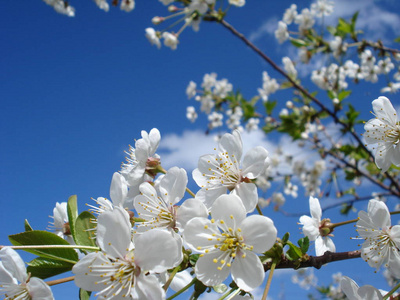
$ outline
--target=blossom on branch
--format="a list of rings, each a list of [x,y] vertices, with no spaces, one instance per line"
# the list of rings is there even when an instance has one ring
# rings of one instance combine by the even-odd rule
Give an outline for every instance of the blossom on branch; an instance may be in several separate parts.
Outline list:
[[[378,99],[375,99],[372,103],[375,118],[371,119],[365,124],[364,129],[365,131],[364,136],[366,144],[377,144],[375,155],[375,162],[378,168],[382,169],[382,172],[386,172],[392,164],[400,167],[400,148],[398,144],[400,140],[400,124],[396,112],[389,99],[381,95]]]
[[[147,272],[163,272],[178,265],[181,261],[181,246],[167,231],[153,230],[134,237],[135,248],[131,239],[131,227],[128,213],[120,207],[116,207],[111,211],[107,211],[99,216],[97,228],[97,243],[102,251],[90,253],[83,258],[73,267],[72,271],[75,275],[75,285],[88,291],[96,291],[96,296],[111,299],[165,299],[165,293],[155,275],[149,274]]]
[[[197,198],[203,201],[207,208],[211,207],[216,198],[223,194],[228,190],[237,195],[242,199],[247,212],[254,211],[258,201],[257,186],[251,181],[262,174],[268,166],[268,151],[264,148],[260,146],[253,148],[247,152],[243,159],[242,168],[240,166],[240,162],[242,155],[242,141],[239,131],[235,130],[232,134],[224,134],[219,142],[218,154],[209,154],[201,156],[198,163],[198,168],[193,171],[193,178],[202,189],[196,195]]]
[[[355,281],[350,278],[346,276],[342,276],[341,283],[340,281],[340,286],[342,290],[345,294],[349,300],[365,300],[363,299],[379,300],[383,299],[381,292],[377,289],[370,285],[366,285],[361,287],[359,287]]]
[[[311,241],[315,241],[315,245],[316,255],[318,256],[322,255],[327,251],[335,252],[336,250],[335,246],[331,238],[327,237],[330,235],[331,229],[325,226],[330,223],[330,219],[323,219],[321,222],[322,212],[321,207],[318,199],[310,196],[309,201],[311,217],[305,215],[301,216],[299,222],[303,227],[303,232]]]
[[[391,226],[391,220],[389,210],[384,202],[373,199],[369,201],[368,208],[368,212],[362,211],[359,212],[359,219],[356,224],[357,230],[361,238],[365,240],[362,245],[361,252],[362,258],[372,267],[378,270],[382,265],[388,268],[395,278],[400,278],[400,256],[399,252],[400,246],[400,225]]]
[[[185,228],[184,235],[184,239],[189,246],[193,250],[201,253],[200,257],[196,263],[195,268],[196,277],[207,286],[214,286],[223,282],[231,273],[233,279],[240,289],[246,291],[250,291],[258,287],[263,282],[265,274],[263,266],[260,259],[255,253],[262,253],[268,250],[274,245],[277,235],[277,231],[272,220],[264,216],[257,215],[253,215],[246,218],[246,210],[242,203],[242,201],[237,195],[221,195],[214,203],[211,209],[211,219],[197,217],[189,221]]]

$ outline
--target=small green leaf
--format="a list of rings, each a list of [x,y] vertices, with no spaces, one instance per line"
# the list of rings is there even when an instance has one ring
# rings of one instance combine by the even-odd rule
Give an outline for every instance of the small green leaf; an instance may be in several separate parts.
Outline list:
[[[346,204],[342,204],[342,208],[340,209],[340,213],[344,215],[347,215],[352,208],[353,206],[352,204],[344,203]]]
[[[282,244],[284,245],[288,242],[290,234],[288,232],[286,233],[285,234],[282,238],[281,241],[282,239]]]
[[[290,260],[296,260],[302,257],[303,254],[300,248],[296,246],[292,243],[289,241],[288,240],[287,244],[289,247],[289,248],[286,253],[286,257]]]
[[[25,219],[24,224],[25,231],[32,231],[33,230],[29,223],[27,219]]]
[[[32,262],[27,263],[28,265],[27,271],[32,274],[32,276],[44,279],[63,273],[71,270],[74,265],[70,263],[62,261],[50,259],[42,257],[38,257],[31,261]]]
[[[67,204],[67,209],[69,226],[70,228],[71,234],[75,242],[77,243],[76,239],[75,222],[78,216],[77,201],[77,196],[75,195],[73,195],[69,197]]]
[[[277,101],[275,100],[273,101],[268,101],[264,102],[264,104],[266,111],[267,115],[271,115],[273,110],[277,104]]]
[[[81,289],[79,291],[79,299],[82,300],[89,300],[90,298],[91,292]]]
[[[400,43],[400,37],[398,37],[394,39],[394,42]]]
[[[340,102],[341,101],[348,97],[351,93],[351,90],[343,90],[338,94],[338,98]]]
[[[308,45],[304,40],[292,38],[291,40],[290,38],[290,41],[294,46],[298,48],[305,47]]]
[[[53,233],[45,231],[36,230],[32,230],[17,234],[12,235],[8,236],[11,243],[16,246],[41,245],[70,245],[67,241]],[[35,249],[23,249],[26,251],[39,256],[51,259],[69,262],[73,264],[78,261],[78,255],[74,249],[70,248],[37,248]]]
[[[77,218],[75,224],[75,241],[78,245],[91,246],[97,246],[95,240],[95,234],[93,229],[96,228],[96,224],[91,221],[95,219],[94,215],[87,211],[83,211]]]
[[[303,254],[306,254],[309,248],[309,239],[306,235],[305,237],[298,240],[298,245],[299,245],[301,250]]]

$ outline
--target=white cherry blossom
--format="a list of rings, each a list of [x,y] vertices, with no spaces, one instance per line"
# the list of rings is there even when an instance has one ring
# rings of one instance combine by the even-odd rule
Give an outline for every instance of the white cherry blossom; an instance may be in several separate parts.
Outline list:
[[[71,244],[75,244],[75,243],[71,234],[67,210],[67,202],[61,202],[63,203],[56,202],[56,206],[53,210],[53,222],[50,222],[50,224],[49,229],[54,231],[57,235],[63,238],[69,242]]]
[[[253,148],[247,152],[243,159],[242,166],[240,163],[242,156],[242,141],[239,131],[235,130],[232,134],[227,133],[222,136],[219,142],[217,154],[209,154],[201,156],[198,163],[198,168],[193,171],[193,178],[202,189],[196,195],[197,198],[203,201],[207,208],[210,208],[217,197],[223,194],[228,190],[232,193],[237,194],[243,200],[247,213],[254,210],[258,202],[257,187],[252,181],[262,174],[268,165],[268,151],[264,148],[260,146]]]
[[[280,43],[282,43],[288,39],[289,39],[289,35],[286,23],[279,21],[278,23],[278,27],[274,33],[276,38],[279,42]]]
[[[126,12],[128,12],[132,11],[135,7],[135,0],[121,0],[120,9]]]
[[[35,277],[30,277],[27,273],[25,265],[23,261],[16,251],[9,247],[5,247],[0,250],[0,295],[4,296],[6,300],[16,299],[21,300],[50,300],[54,299],[51,289],[43,280]]]
[[[241,7],[245,5],[245,0],[229,0],[229,2],[228,0],[229,4],[239,7]]]
[[[169,32],[163,32],[162,36],[164,40],[164,45],[171,48],[172,50],[176,50],[177,46],[179,42],[177,35],[174,34]]]
[[[356,225],[357,231],[361,238],[365,240],[362,245],[361,252],[362,258],[372,267],[378,270],[382,265],[388,268],[396,278],[400,278],[400,256],[399,252],[400,246],[400,225],[391,226],[391,220],[389,210],[384,202],[373,199],[369,201],[368,208],[368,212],[362,211],[359,212],[359,219]]]
[[[128,185],[129,189],[126,201],[132,202],[134,197],[139,194],[139,187],[141,183],[152,180],[155,176],[154,169],[159,165],[160,157],[155,153],[159,145],[161,137],[158,129],[154,128],[148,133],[145,131],[141,131],[142,138],[135,142],[135,148],[131,147],[127,153],[126,163],[122,164],[120,173],[124,176]]]
[[[157,33],[154,28],[153,28],[150,27],[145,29],[145,35],[148,40],[151,44],[152,45],[156,45],[156,46],[159,50],[161,47],[161,43],[160,39],[157,34]]]
[[[188,180],[186,171],[177,167],[172,167],[160,181],[159,186],[160,196],[158,196],[155,188],[148,183],[143,183],[140,187],[141,195],[135,196],[134,205],[139,217],[146,221],[138,223],[138,231],[141,232],[156,228],[169,229],[172,233],[176,229],[183,231],[185,225],[191,218],[198,217],[207,217],[208,213],[207,209],[200,200],[192,199],[185,200],[181,206],[175,205],[183,198]]]
[[[297,6],[296,4],[292,4],[289,8],[285,10],[285,12],[283,16],[283,22],[289,25],[290,24],[294,21],[297,15]]]
[[[318,199],[311,196],[310,195],[309,202],[311,217],[305,215],[301,216],[299,222],[303,227],[303,232],[311,241],[315,241],[315,245],[316,255],[318,256],[323,255],[327,251],[335,252],[336,250],[335,246],[332,240],[328,236],[329,232],[323,232],[329,228],[323,227],[331,221],[328,219],[323,219],[321,222],[322,212],[321,207]]]
[[[400,148],[398,144],[400,140],[400,124],[398,119],[396,110],[393,107],[389,99],[381,95],[379,98],[374,100],[372,103],[375,118],[371,119],[365,124],[364,129],[365,131],[364,136],[366,144],[377,144],[375,155],[375,162],[378,168],[382,169],[382,172],[387,171],[392,163],[399,167],[400,163]]]
[[[196,263],[195,268],[196,277],[207,286],[213,286],[221,283],[231,274],[233,279],[241,290],[250,291],[258,287],[263,281],[265,275],[263,266],[259,258],[255,253],[262,253],[268,250],[274,245],[277,235],[277,231],[272,220],[264,216],[257,215],[253,215],[246,218],[246,210],[242,203],[242,201],[237,195],[221,195],[214,203],[211,209],[212,220],[204,218],[197,217],[188,222],[185,228],[184,235],[184,239],[191,249],[201,253],[200,257]]]
[[[165,299],[165,293],[155,275],[147,274],[149,272],[163,272],[178,265],[181,261],[181,246],[167,231],[153,230],[134,237],[135,248],[131,240],[131,227],[128,213],[120,207],[115,207],[114,210],[105,212],[98,217],[97,242],[102,251],[89,253],[73,267],[72,271],[75,275],[75,285],[88,291],[95,291],[97,297],[103,297],[109,299]]]

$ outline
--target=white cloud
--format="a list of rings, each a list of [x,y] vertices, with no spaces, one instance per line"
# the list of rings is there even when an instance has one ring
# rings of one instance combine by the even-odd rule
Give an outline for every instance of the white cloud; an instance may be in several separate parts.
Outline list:
[[[176,166],[184,168],[189,172],[197,167],[199,157],[206,154],[213,154],[218,145],[217,141],[217,134],[212,134],[206,135],[202,130],[195,130],[193,131],[187,130],[180,134],[168,134],[162,137],[158,153],[160,154],[162,163],[165,168]],[[243,151],[244,155],[248,150],[257,146],[263,146],[272,155],[279,146],[286,155],[291,155],[297,159],[301,159],[310,163],[315,161],[316,155],[306,148],[302,148],[297,145],[297,142],[293,142],[289,136],[281,136],[279,140],[275,142],[268,139],[263,131],[259,130],[250,132],[243,132],[241,135],[243,143]]]
[[[274,35],[275,29],[276,31],[278,25],[278,21],[279,21],[277,17],[271,17],[258,28],[249,35],[249,40],[252,42],[254,42],[266,35],[269,34],[270,34]]]

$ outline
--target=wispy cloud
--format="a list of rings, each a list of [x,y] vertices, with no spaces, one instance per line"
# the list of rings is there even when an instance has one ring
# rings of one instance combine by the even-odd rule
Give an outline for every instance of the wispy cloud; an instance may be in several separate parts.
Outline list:
[[[276,16],[270,18],[254,31],[250,33],[249,37],[249,41],[254,42],[265,36],[269,34],[274,35],[275,30],[277,29],[277,25],[279,20]]]
[[[198,130],[187,130],[180,134],[168,134],[162,137],[158,153],[160,154],[163,166],[166,168],[176,166],[184,168],[189,172],[197,167],[199,157],[205,154],[210,154],[215,153],[214,148],[218,146],[217,139],[217,134],[213,134],[205,135],[204,131]],[[284,136],[277,140],[268,139],[263,131],[258,130],[250,132],[243,132],[241,135],[243,143],[243,151],[244,155],[248,150],[257,146],[262,146],[269,151],[270,155],[276,152],[279,147],[285,154],[305,161],[312,164],[317,156],[311,151],[303,147],[299,147],[297,143],[292,141],[290,137]]]

